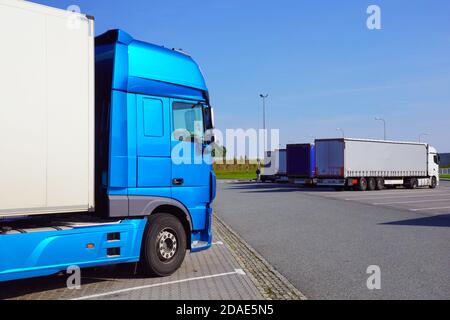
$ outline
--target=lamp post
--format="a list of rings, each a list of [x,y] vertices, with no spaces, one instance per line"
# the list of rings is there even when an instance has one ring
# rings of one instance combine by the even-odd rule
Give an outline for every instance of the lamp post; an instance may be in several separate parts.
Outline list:
[[[260,94],[261,99],[262,97],[263,105],[263,157],[265,157],[266,151],[266,117],[265,113],[266,105],[266,99],[267,99],[269,95],[267,94]]]
[[[378,121],[382,121],[384,126],[384,140],[388,139],[386,137],[386,122],[384,118],[382,118],[376,117],[375,120]]]
[[[423,142],[422,141],[422,137],[430,135],[427,133],[421,133],[419,136],[419,143]]]
[[[342,138],[345,138],[345,134],[344,130],[340,128],[336,128],[336,131],[338,131],[342,132]]]

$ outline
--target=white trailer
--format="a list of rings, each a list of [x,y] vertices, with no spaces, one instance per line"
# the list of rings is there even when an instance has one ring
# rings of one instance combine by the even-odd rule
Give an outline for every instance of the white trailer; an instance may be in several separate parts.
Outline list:
[[[21,215],[48,214],[70,212],[86,212],[94,209],[94,22],[85,15],[60,10],[25,1],[7,0],[0,0],[0,27],[3,45],[0,54],[0,86],[2,90],[0,97],[0,136],[2,140],[0,147],[0,217]]]
[[[427,144],[422,143],[387,141],[343,138],[345,139],[322,139],[316,140],[316,171],[319,186],[352,187],[362,191],[369,190],[380,190],[389,186],[403,186],[411,189],[428,186],[434,189],[439,183],[439,158],[436,149]]]
[[[271,182],[286,180],[287,182],[286,158],[286,149],[278,149],[280,150],[268,151],[266,152],[263,171],[261,175],[261,181],[265,182],[266,181],[273,181]]]

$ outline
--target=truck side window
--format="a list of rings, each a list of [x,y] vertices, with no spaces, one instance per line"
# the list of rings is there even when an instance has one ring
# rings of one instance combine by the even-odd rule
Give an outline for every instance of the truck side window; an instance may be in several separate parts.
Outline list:
[[[435,155],[434,157],[434,161],[437,165],[438,164],[440,163],[440,159],[438,155]]]
[[[204,135],[203,112],[203,104],[198,104],[174,102],[173,107],[173,135],[176,140],[193,141],[203,141]]]

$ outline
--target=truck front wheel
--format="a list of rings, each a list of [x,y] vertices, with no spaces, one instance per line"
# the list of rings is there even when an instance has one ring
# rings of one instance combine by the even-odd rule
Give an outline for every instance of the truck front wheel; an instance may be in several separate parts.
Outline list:
[[[143,242],[141,258],[141,264],[144,274],[151,276],[168,276],[174,273],[181,265],[185,256],[187,248],[187,237],[182,224],[175,216],[164,213],[158,213],[149,217],[147,226],[145,232]]]
[[[430,187],[431,189],[435,189],[437,186],[437,179],[434,175],[434,177],[432,177]]]

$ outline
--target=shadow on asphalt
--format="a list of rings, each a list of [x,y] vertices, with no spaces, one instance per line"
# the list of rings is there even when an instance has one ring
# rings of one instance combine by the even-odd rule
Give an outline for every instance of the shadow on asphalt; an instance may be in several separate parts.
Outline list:
[[[294,192],[325,192],[336,191],[332,188],[314,187],[310,187],[292,184],[284,183],[260,183],[238,182],[228,184],[228,189],[241,190],[245,193],[271,193]]]
[[[299,192],[313,192],[317,193],[324,192],[333,192],[340,193],[338,192],[351,191],[348,189],[338,188],[318,186],[305,186],[296,184],[286,183],[266,183],[251,181],[241,181],[237,182],[228,182],[228,189],[241,190],[245,193],[266,193]],[[384,190],[407,190],[401,186],[396,188],[387,188]],[[449,187],[444,186],[440,186],[439,189],[450,189]],[[428,188],[422,188],[416,190],[428,190]],[[366,191],[369,192],[378,192],[376,191]]]
[[[18,280],[0,283],[0,300],[11,299],[26,295],[60,289],[67,288],[67,280],[69,276],[64,273],[59,273],[61,274],[51,276]],[[102,267],[82,269],[81,285],[100,283],[117,279],[131,279],[142,278],[143,276],[138,274],[134,275],[134,264],[125,264],[121,265],[115,265]]]
[[[411,219],[399,221],[394,222],[384,223],[381,225],[386,225],[409,226],[413,226],[436,227],[450,227],[450,214],[445,214],[443,215],[439,215],[428,217],[423,218]]]

